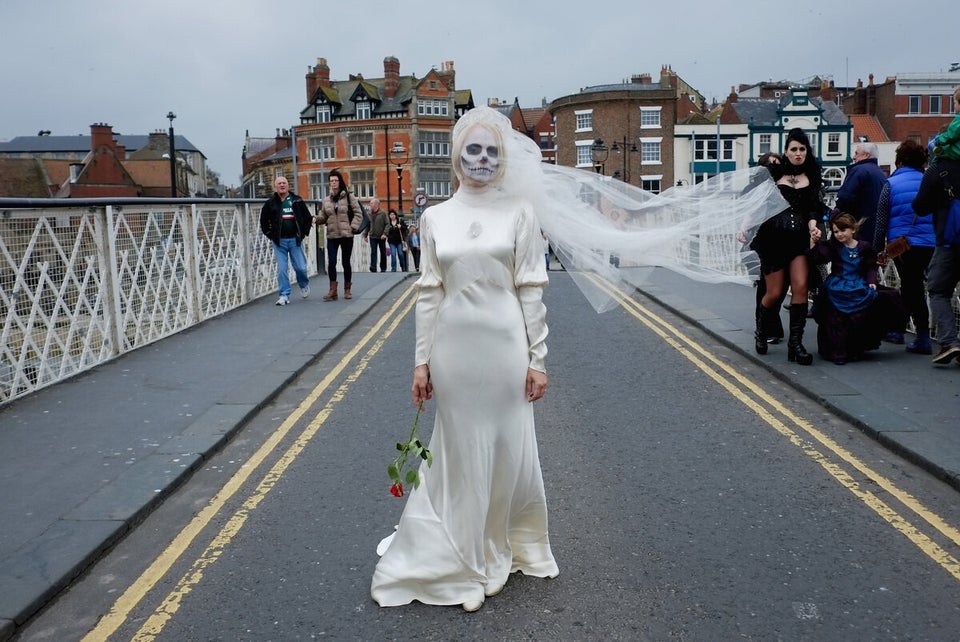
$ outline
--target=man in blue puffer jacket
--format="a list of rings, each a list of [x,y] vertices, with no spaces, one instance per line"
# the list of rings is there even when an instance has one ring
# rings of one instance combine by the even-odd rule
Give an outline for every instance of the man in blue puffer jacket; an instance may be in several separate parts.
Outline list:
[[[908,139],[897,147],[895,159],[896,170],[886,182],[881,192],[876,215],[876,226],[872,243],[878,251],[883,249],[887,243],[906,236],[911,249],[893,259],[899,276],[902,300],[913,321],[918,337],[905,347],[908,352],[920,354],[932,354],[932,346],[930,338],[929,316],[924,287],[925,273],[936,244],[932,212],[916,213],[912,207],[912,202],[918,192],[927,158],[927,152],[920,144]],[[887,338],[895,343],[903,343],[903,336],[899,333],[891,333]]]
[[[876,143],[860,142],[854,148],[854,163],[848,167],[847,175],[838,192],[836,206],[840,211],[850,213],[859,221],[863,221],[858,230],[856,239],[869,241],[873,241],[876,222],[876,213],[881,191],[886,183],[887,177],[878,164],[878,149]],[[874,248],[878,251],[882,248]]]

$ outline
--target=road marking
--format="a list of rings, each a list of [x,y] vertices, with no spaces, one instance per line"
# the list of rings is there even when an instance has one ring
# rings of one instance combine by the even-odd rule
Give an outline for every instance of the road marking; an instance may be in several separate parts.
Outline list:
[[[911,495],[871,468],[807,421],[793,413],[768,392],[717,358],[708,350],[666,321],[614,286],[590,275],[594,283],[616,299],[625,310],[653,331],[799,448],[859,499],[911,541],[922,551],[956,579],[960,580],[960,562],[869,490],[861,489],[860,484],[847,472],[820,452],[814,444],[799,435],[756,401],[761,400],[800,430],[890,494],[913,513],[955,544],[960,545],[960,531],[924,505]],[[742,388],[736,387],[730,379],[735,380]],[[743,389],[754,395],[756,399],[748,395]],[[724,372],[726,377],[712,367]]]
[[[132,611],[181,558],[194,540],[277,448],[285,437],[366,346],[371,345],[353,371],[292,445],[264,477],[253,492],[232,516],[182,578],[132,639],[140,641],[153,640],[178,609],[182,598],[202,579],[204,570],[216,561],[244,524],[250,512],[257,507],[329,417],[333,409],[343,398],[348,388],[366,368],[369,361],[379,350],[414,305],[416,298],[410,298],[416,289],[411,284],[390,309],[330,371],[234,475],[113,605],[111,609],[84,638],[84,642],[99,642],[107,640],[127,619]],[[383,331],[392,317],[392,323]]]

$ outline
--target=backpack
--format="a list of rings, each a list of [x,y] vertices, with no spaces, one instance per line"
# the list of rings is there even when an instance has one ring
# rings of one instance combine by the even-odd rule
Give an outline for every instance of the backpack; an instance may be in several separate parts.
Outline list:
[[[954,192],[953,186],[948,182],[948,173],[944,171],[940,174],[949,203],[943,237],[944,243],[949,246],[956,246],[960,245],[960,200]]]
[[[362,234],[368,230],[371,224],[371,220],[364,207],[360,204],[360,214],[362,218],[359,227],[354,231],[354,235]],[[351,214],[350,218],[352,222],[352,220],[357,213],[351,211],[350,214]]]

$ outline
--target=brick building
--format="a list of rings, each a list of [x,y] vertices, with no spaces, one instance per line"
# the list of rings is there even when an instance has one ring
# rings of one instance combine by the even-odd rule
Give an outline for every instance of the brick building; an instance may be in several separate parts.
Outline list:
[[[853,93],[843,104],[844,112],[851,115],[867,115],[875,117],[890,141],[898,143],[909,138],[924,145],[945,126],[949,124],[955,114],[953,107],[953,93],[960,84],[960,67],[950,71],[901,73],[875,85],[872,73],[866,86],[859,80]]]
[[[391,56],[384,58],[383,77],[367,78],[359,74],[350,75],[347,80],[332,80],[327,60],[321,57],[306,75],[306,105],[300,112],[300,125],[294,127],[297,182],[302,196],[318,200],[327,193],[327,171],[336,168],[343,173],[351,190],[363,201],[379,197],[384,208],[418,212],[413,203],[414,194],[421,190],[432,203],[449,198],[454,188],[450,154],[452,128],[458,117],[474,106],[472,92],[456,87],[454,66],[452,60],[430,70],[421,78],[411,75],[401,75],[399,59]]]
[[[594,169],[650,191],[658,192],[672,185],[674,180],[674,124],[692,112],[701,112],[704,107],[704,97],[685,82],[668,66],[664,66],[656,83],[648,73],[634,76],[629,83],[603,85],[583,88],[580,92],[556,99],[549,106],[555,125],[556,163],[562,165]]]
[[[0,144],[0,161],[4,165],[0,176],[0,196],[13,197],[170,197],[172,193],[168,135],[161,131],[146,135],[118,135],[109,124],[97,123],[90,126],[90,136],[52,136],[42,131],[36,136],[21,136]],[[179,135],[175,137],[177,195],[181,197],[207,196],[206,157],[184,137]]]

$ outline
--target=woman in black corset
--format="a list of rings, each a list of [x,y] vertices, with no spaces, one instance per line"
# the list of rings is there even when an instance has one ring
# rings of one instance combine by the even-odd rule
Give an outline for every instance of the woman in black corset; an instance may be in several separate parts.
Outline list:
[[[768,352],[767,328],[777,325],[780,302],[788,285],[790,289],[788,359],[800,365],[812,364],[812,355],[801,345],[808,312],[808,295],[809,263],[805,253],[812,239],[819,240],[821,235],[818,225],[826,208],[822,199],[822,180],[820,166],[811,154],[809,141],[802,129],[794,128],[788,133],[784,153],[764,155],[759,162],[767,168],[790,207],[760,225],[750,245],[760,258],[762,279],[765,291],[756,308],[755,350],[761,355]],[[746,242],[746,233],[740,232],[738,236],[742,242]]]

